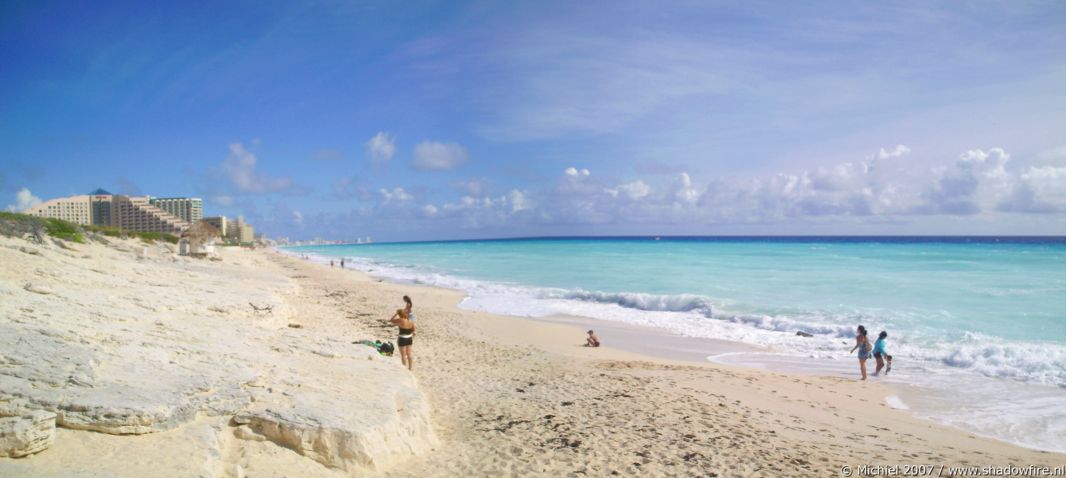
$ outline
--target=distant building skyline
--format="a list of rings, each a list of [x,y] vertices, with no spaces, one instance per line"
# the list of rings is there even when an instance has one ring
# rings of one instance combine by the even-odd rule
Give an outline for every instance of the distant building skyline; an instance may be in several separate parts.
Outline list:
[[[35,216],[63,219],[77,224],[107,226],[135,232],[155,232],[179,234],[203,219],[202,214],[202,200],[198,198],[191,198],[114,195],[104,189],[98,188],[88,195],[80,195],[50,199],[20,211]],[[253,234],[250,225],[244,224],[242,219],[234,237],[238,240]],[[248,228],[242,236],[240,226]]]

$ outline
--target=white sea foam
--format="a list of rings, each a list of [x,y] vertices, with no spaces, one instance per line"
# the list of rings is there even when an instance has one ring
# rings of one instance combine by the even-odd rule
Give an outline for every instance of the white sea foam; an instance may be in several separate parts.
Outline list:
[[[895,409],[905,410],[909,410],[909,408],[898,396],[894,395],[890,395],[885,398],[886,404]]]
[[[610,292],[543,288],[462,278],[430,270],[380,263],[358,258],[348,258],[351,264],[361,270],[392,281],[421,284],[460,290],[468,295],[460,305],[468,309],[525,317],[543,317],[553,315],[575,315],[662,328],[681,335],[734,341],[767,347],[772,350],[816,358],[843,358],[852,356],[845,352],[853,345],[855,323],[876,323],[876,316],[810,313],[801,315],[734,314],[708,297],[692,294],[663,295],[629,292]],[[950,369],[992,377],[1066,388],[1066,347],[1054,344],[1005,340],[968,332],[958,340],[946,340],[938,336],[890,337],[889,353],[903,357],[912,367],[916,364],[929,369]],[[317,262],[328,262],[329,258],[313,256]],[[796,336],[800,331],[814,335],[810,337]]]

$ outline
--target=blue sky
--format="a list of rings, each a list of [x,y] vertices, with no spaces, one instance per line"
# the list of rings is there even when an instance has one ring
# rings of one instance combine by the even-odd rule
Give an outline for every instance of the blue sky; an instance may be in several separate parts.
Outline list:
[[[1066,4],[1059,2],[443,2],[11,2],[0,6],[0,209],[102,188],[121,193],[203,197],[207,214],[243,215],[270,236],[407,240],[538,235],[661,234],[1066,234]]]

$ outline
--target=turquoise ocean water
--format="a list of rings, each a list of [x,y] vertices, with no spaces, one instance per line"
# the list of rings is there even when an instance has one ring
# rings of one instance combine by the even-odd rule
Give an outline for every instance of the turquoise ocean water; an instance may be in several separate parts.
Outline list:
[[[574,315],[661,328],[680,335],[737,341],[764,347],[764,352],[743,357],[718,357],[709,349],[708,358],[755,366],[817,370],[833,374],[858,375],[854,357],[848,354],[856,324],[864,324],[873,334],[889,331],[889,352],[897,358],[892,376],[880,379],[898,388],[915,413],[979,433],[1042,449],[1066,450],[1066,287],[1066,239],[944,238],[569,238],[291,247],[287,250],[324,259],[346,257],[354,267],[385,279],[454,288],[465,292],[464,308],[528,317]],[[810,339],[795,335],[799,331],[815,334]]]

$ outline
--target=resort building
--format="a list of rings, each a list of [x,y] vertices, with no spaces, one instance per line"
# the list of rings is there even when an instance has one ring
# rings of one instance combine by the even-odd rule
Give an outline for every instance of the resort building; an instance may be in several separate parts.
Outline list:
[[[92,224],[92,209],[90,196],[86,195],[80,195],[71,197],[52,199],[24,211],[27,214],[40,217],[60,219],[74,223],[84,225]]]
[[[244,221],[242,216],[238,216],[234,230],[235,236],[239,244],[253,243],[255,239],[253,227]]]
[[[224,216],[206,217],[202,220],[214,227],[220,236],[224,238],[228,238],[233,227],[232,223]]]
[[[92,217],[92,225],[111,226],[111,207],[113,195],[107,191],[102,189],[98,189],[90,193],[90,198]]]
[[[202,199],[198,198],[157,198],[149,197],[150,204],[179,218],[190,224],[194,224],[203,219],[203,212]]]
[[[91,194],[53,199],[29,209],[24,213],[36,216],[60,219],[83,225],[93,225],[108,226],[135,232],[155,232],[177,234],[189,227],[190,223],[151,204],[148,197],[113,195],[99,188]]]
[[[147,232],[155,232],[173,234],[179,234],[190,226],[189,223],[149,203],[149,197],[121,196],[117,195],[112,197],[110,212],[111,226],[130,231]]]

